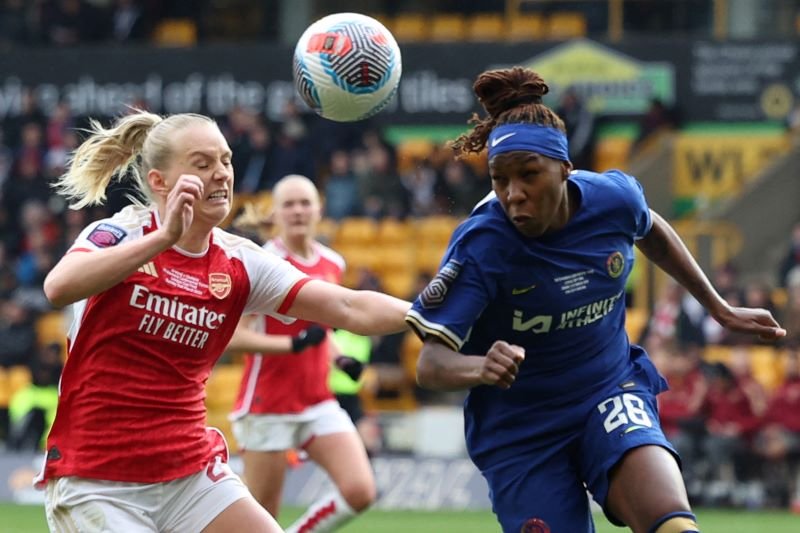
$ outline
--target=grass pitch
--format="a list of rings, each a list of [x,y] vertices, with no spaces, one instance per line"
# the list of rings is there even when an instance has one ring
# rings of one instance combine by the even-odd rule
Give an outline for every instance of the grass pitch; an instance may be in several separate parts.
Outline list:
[[[486,511],[390,511],[372,510],[358,518],[340,531],[346,533],[499,533],[500,529],[493,515]],[[800,515],[777,511],[701,510],[696,511],[703,533],[747,533],[758,532],[781,533],[800,533]],[[7,533],[44,533],[48,531],[42,507],[36,506],[24,506],[0,503],[0,531]],[[612,526],[601,516],[595,515],[598,533],[621,533],[628,530]],[[281,524],[287,526],[303,511],[298,508],[287,508],[280,517]]]

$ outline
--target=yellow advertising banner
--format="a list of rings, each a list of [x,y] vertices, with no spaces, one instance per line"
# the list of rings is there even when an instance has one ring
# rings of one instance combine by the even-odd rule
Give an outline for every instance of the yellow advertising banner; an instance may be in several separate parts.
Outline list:
[[[678,137],[675,147],[673,190],[675,198],[684,198],[691,197],[708,201],[734,196],[739,192],[744,184],[756,177],[759,173],[773,158],[786,152],[789,148],[789,140],[785,135],[779,134],[745,136],[741,135],[722,136],[714,135],[683,134]]]

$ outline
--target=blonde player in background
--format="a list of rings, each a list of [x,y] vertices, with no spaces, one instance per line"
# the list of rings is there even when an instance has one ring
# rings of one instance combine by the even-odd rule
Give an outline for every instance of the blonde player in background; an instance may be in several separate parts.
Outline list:
[[[217,358],[223,352],[243,313],[276,313],[370,334],[403,330],[408,303],[376,292],[350,290],[309,276],[243,238],[226,233],[216,227],[230,212],[233,187],[230,148],[215,122],[204,115],[182,114],[165,117],[139,111],[118,120],[109,130],[93,122],[89,138],[76,151],[66,174],[57,182],[61,193],[73,200],[76,208],[103,202],[110,179],[131,179],[147,200],[147,205],[130,205],[111,218],[91,223],[46,278],[43,291],[56,307],[74,304],[75,320],[68,334],[69,355],[62,375],[58,411],[48,440],[46,460],[39,481],[46,488],[45,505],[49,527],[55,531],[131,531],[278,532],[282,528],[255,500],[227,464],[227,447],[219,432],[205,427],[205,383]]]
[[[337,402],[327,383],[331,361],[356,379],[362,367],[357,360],[339,354],[333,342],[328,339],[299,353],[291,352],[263,357],[274,345],[274,335],[292,335],[315,326],[304,320],[287,322],[276,317],[262,315],[249,322],[247,331],[238,331],[230,347],[248,350],[242,383],[232,416],[234,434],[240,447],[244,465],[244,479],[256,499],[274,516],[278,515],[287,466],[286,451],[299,448],[328,473],[335,486],[334,490],[314,503],[287,531],[309,533],[333,531],[370,506],[376,496],[375,482],[365,448],[350,418]],[[273,189],[274,212],[272,219],[277,235],[266,243],[264,248],[283,258],[310,277],[337,283],[341,282],[345,266],[342,256],[315,240],[316,227],[322,217],[318,190],[308,178],[298,175],[290,175],[281,179]]]

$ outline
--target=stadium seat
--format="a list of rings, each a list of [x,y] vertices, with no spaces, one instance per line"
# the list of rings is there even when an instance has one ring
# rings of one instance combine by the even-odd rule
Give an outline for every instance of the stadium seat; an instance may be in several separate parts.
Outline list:
[[[55,343],[61,345],[64,349],[66,346],[67,325],[65,323],[65,318],[62,311],[50,311],[40,316],[36,322],[36,333],[39,344],[44,345]]]
[[[14,394],[21,389],[28,386],[32,381],[31,371],[27,366],[18,365],[8,368],[8,382],[9,400],[13,398]]]
[[[750,366],[753,377],[768,391],[776,389],[781,383],[783,378],[781,364],[781,360],[777,351],[773,348],[769,346],[753,346],[749,348]]]
[[[514,42],[520,42],[540,40],[545,36],[545,23],[542,16],[534,13],[528,14],[521,14],[511,17],[507,20],[506,35],[506,40]]]
[[[703,349],[703,360],[708,363],[722,362],[727,365],[730,365],[732,358],[732,350],[730,346],[708,345]]]
[[[483,42],[490,42],[503,40],[505,37],[505,20],[502,15],[493,13],[479,13],[468,17],[466,27],[466,37],[468,41]]]
[[[460,14],[449,14],[440,14],[434,15],[431,21],[429,40],[435,42],[456,42],[463,41],[466,36],[466,20],[464,16]]]
[[[427,16],[419,13],[399,13],[394,19],[389,27],[396,40],[401,43],[406,42],[423,42],[429,39],[429,21]]]
[[[0,367],[0,409],[7,409],[10,401],[11,394],[9,382],[8,372],[4,367]]]
[[[338,223],[336,220],[329,218],[323,218],[318,224],[316,230],[316,236],[319,241],[327,245],[331,245],[335,239],[338,228]]]
[[[381,282],[385,291],[394,296],[401,298],[407,298],[413,289],[416,278],[415,274],[410,271],[398,271],[396,272],[381,273]]]
[[[612,169],[626,170],[629,162],[630,153],[632,141],[629,137],[615,136],[601,139],[596,145],[594,157],[594,170],[601,172]]]
[[[242,378],[243,368],[241,365],[227,364],[219,364],[213,370],[208,380],[206,390],[207,394],[206,399],[206,405],[209,410],[216,409],[220,409],[229,413],[233,406]]]
[[[398,170],[399,174],[405,174],[411,171],[419,162],[428,158],[431,156],[435,148],[433,143],[426,139],[410,139],[401,142],[396,146],[396,150]]]
[[[342,246],[366,245],[370,245],[376,242],[378,231],[377,223],[373,219],[365,217],[349,217],[340,221],[334,242],[334,248],[338,250]]]
[[[626,311],[625,329],[631,342],[636,342],[640,337],[643,330],[647,323],[648,317],[648,312],[644,309],[628,308]]]
[[[378,224],[378,231],[377,240],[382,245],[400,245],[413,244],[414,228],[411,222],[398,220],[391,218],[384,218]]]
[[[415,395],[416,373],[416,362],[421,344],[413,333],[407,332],[403,340],[400,356],[401,362],[399,368],[389,367],[372,368],[377,375],[375,386],[362,388],[359,393],[365,411],[369,412],[382,411],[409,411],[417,408],[417,403]]]
[[[559,40],[583,37],[587,35],[587,26],[585,16],[579,13],[567,12],[557,12],[552,14],[547,18],[546,25],[546,34],[549,39]]]
[[[357,274],[358,270],[365,268],[374,271],[381,260],[375,252],[375,248],[369,244],[358,244],[341,245],[334,248],[340,253],[344,259],[346,264],[347,273],[352,274]]]
[[[414,268],[415,260],[415,247],[410,243],[385,244],[381,244],[369,248],[369,252],[375,257],[371,264],[373,269],[380,275],[396,272],[403,272],[412,273]]]
[[[153,32],[153,42],[157,45],[171,47],[184,47],[196,45],[197,39],[197,28],[195,23],[191,19],[178,18],[173,19],[164,19],[158,23]]]
[[[422,272],[434,275],[439,269],[440,263],[446,249],[448,243],[434,242],[426,242],[422,241],[416,251],[414,264],[416,272]]]
[[[453,231],[462,220],[458,218],[444,215],[435,215],[416,220],[416,241],[423,243],[447,244]]]

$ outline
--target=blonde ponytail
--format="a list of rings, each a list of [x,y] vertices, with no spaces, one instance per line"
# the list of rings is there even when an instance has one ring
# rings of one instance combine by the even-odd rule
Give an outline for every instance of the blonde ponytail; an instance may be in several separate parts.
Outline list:
[[[90,205],[102,204],[106,198],[106,190],[112,179],[122,180],[127,177],[135,181],[138,190],[146,192],[137,158],[141,152],[148,134],[152,128],[164,120],[161,116],[143,111],[138,111],[132,114],[122,117],[109,129],[104,128],[97,120],[91,120],[89,131],[90,135],[73,154],[70,158],[67,171],[55,184],[56,190],[71,201],[71,207],[77,209]]]

